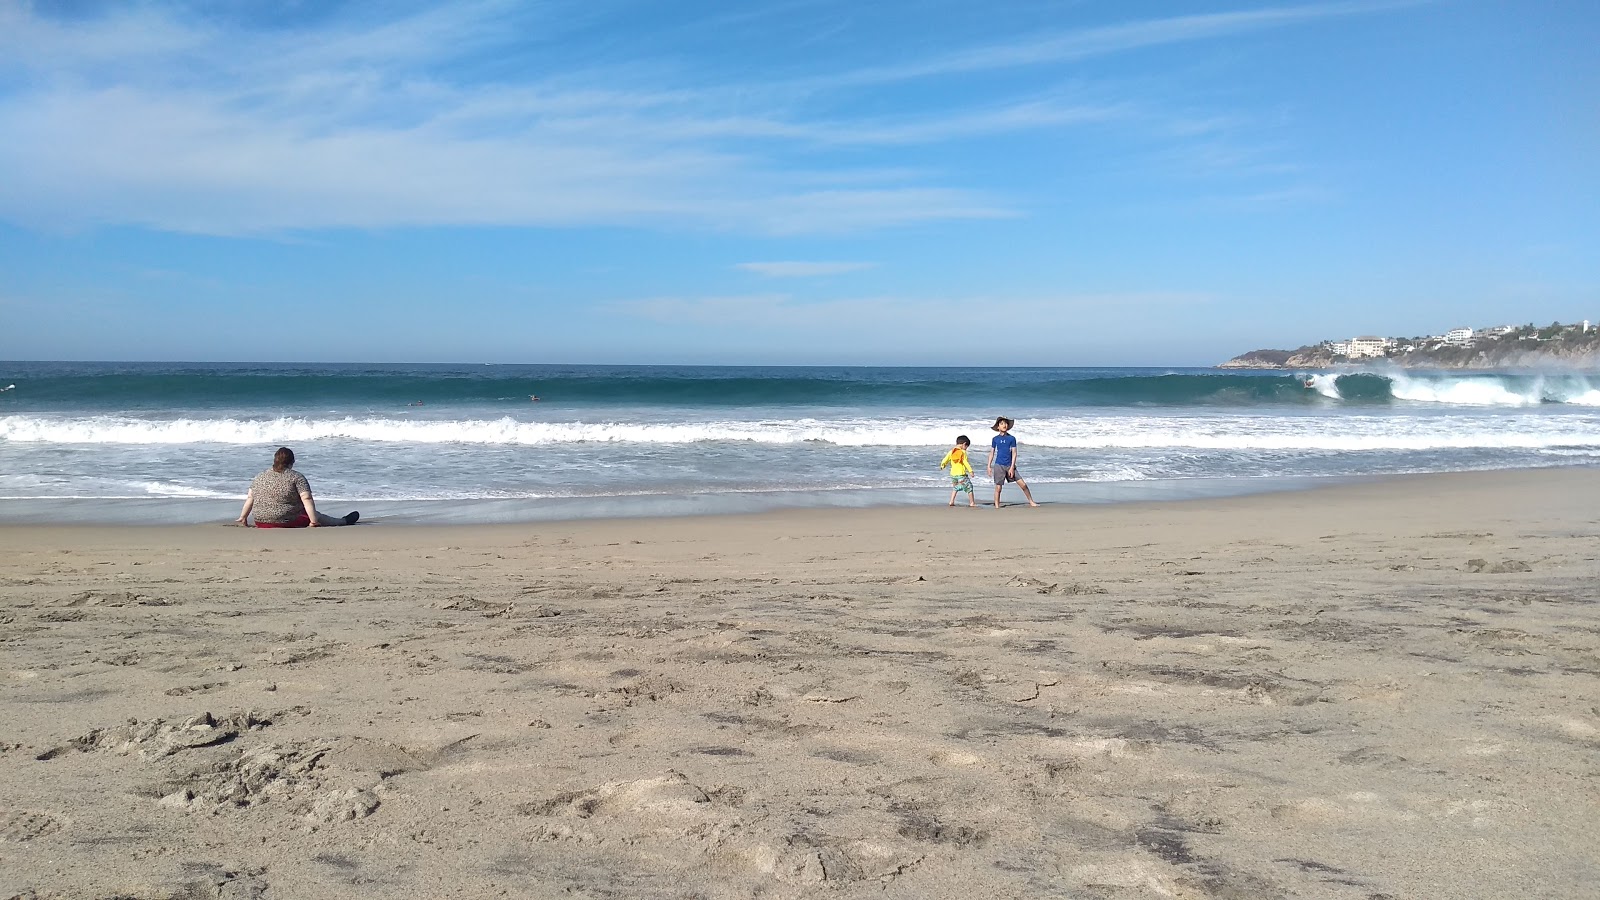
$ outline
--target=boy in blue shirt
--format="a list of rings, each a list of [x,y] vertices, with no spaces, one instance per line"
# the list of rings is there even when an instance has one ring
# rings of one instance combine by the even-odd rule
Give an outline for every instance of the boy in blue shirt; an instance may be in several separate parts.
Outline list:
[[[1014,424],[1013,419],[998,417],[991,429],[1000,433],[992,439],[988,463],[988,471],[995,485],[994,496],[994,508],[1001,508],[1001,491],[1006,482],[1015,482],[1022,491],[1030,507],[1038,507],[1026,483],[1018,473],[1017,463],[1019,455],[1016,439],[1009,433]]]

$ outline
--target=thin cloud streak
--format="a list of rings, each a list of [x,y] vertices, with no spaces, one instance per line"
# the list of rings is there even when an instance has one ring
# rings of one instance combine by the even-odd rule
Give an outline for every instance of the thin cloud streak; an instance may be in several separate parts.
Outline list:
[[[1204,40],[1335,17],[1366,14],[1425,4],[1434,0],[1380,0],[1376,2],[1350,2],[1272,9],[1191,15],[1076,30],[1041,39],[1003,43],[913,63],[866,68],[830,76],[805,79],[802,83],[813,88],[860,86],[1073,61],[1172,44]]]
[[[874,268],[877,264],[868,262],[825,262],[776,261],[772,262],[750,262],[736,264],[734,268],[772,278],[795,278],[818,277],[849,273]]]
[[[771,233],[836,232],[922,221],[1008,217],[1016,212],[978,192],[911,185],[881,186],[883,178],[906,178],[908,173],[880,173],[861,186],[815,189],[817,180],[847,185],[850,180],[812,172],[789,177],[755,172],[745,158],[686,142],[657,141],[651,154],[640,154],[601,134],[584,141],[536,131],[495,138],[463,139],[443,129],[359,130],[312,137],[294,123],[265,122],[202,102],[118,91],[43,98],[31,105],[0,108],[0,132],[31,137],[0,148],[0,167],[30,175],[0,184],[0,209],[34,223],[70,227],[71,210],[91,209],[94,221],[127,222],[183,232],[245,234],[291,229],[423,225],[559,225],[649,222],[655,219],[742,223]]]

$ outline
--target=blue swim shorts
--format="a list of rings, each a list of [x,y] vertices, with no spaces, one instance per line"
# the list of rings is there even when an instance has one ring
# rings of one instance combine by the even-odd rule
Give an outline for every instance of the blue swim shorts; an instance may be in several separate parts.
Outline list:
[[[959,492],[972,493],[973,489],[970,477],[970,475],[963,474],[958,476],[952,476],[952,491]]]

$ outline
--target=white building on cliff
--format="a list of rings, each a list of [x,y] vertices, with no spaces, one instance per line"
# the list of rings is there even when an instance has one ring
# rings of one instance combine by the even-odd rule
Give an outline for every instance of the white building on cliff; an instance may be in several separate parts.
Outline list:
[[[1335,355],[1353,359],[1379,357],[1384,355],[1396,342],[1391,339],[1374,336],[1362,336],[1343,341],[1334,341],[1327,344],[1329,351]]]
[[[1383,356],[1394,342],[1386,338],[1374,336],[1362,336],[1353,338],[1348,343],[1347,356],[1351,358],[1367,358]]]

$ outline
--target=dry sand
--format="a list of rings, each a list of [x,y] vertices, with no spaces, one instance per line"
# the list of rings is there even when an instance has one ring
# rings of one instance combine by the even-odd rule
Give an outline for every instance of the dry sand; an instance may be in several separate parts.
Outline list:
[[[0,528],[4,691],[0,699],[0,897],[583,897],[1568,898],[1596,895],[1600,874],[1600,609],[1595,605],[1600,471],[1581,469],[1420,477],[1292,494],[1139,506],[986,510],[919,508],[485,527],[382,527],[269,532],[221,527]]]

